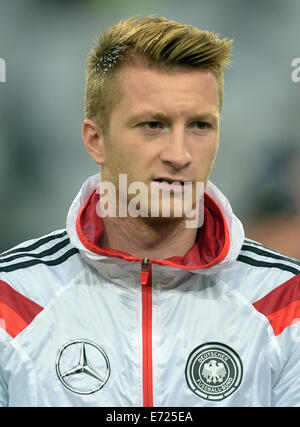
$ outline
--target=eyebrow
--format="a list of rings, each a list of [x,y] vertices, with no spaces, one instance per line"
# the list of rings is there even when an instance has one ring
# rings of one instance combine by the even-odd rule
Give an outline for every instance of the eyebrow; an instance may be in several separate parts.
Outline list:
[[[144,120],[155,120],[169,122],[170,120],[168,116],[163,113],[152,111],[145,111],[140,113],[129,116],[126,121],[127,124],[131,125],[137,122]],[[203,112],[205,113],[192,114],[189,120],[192,121],[197,121],[210,120],[214,122],[215,123],[218,121],[219,117],[219,113],[215,114],[208,112]]]

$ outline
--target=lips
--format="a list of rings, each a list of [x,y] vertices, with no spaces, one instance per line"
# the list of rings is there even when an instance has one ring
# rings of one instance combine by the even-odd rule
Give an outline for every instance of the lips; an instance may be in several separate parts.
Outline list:
[[[192,183],[189,181],[185,181],[181,179],[162,177],[164,178],[159,178],[153,179],[151,183],[154,187],[154,188],[157,187],[161,190],[168,191],[172,191],[175,193],[179,192],[181,193],[185,187]]]
[[[159,177],[161,178],[157,178],[153,179],[154,182],[165,183],[177,185],[183,185],[185,181],[182,179],[175,178],[163,177]]]

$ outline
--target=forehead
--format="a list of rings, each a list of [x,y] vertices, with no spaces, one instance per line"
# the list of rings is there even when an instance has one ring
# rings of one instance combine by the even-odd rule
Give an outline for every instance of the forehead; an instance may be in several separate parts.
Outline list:
[[[121,100],[119,104],[119,109],[125,108],[128,112],[136,108],[157,108],[180,113],[190,110],[201,109],[209,110],[214,114],[218,109],[218,84],[215,75],[209,70],[171,69],[173,70],[143,65],[126,65],[120,70],[117,78],[121,96]]]

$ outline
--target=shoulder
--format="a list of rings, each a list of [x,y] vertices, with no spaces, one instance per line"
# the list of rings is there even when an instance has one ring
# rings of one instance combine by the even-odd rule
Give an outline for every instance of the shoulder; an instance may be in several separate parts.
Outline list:
[[[296,275],[300,273],[300,260],[293,258],[253,240],[245,238],[239,255],[237,261],[259,268],[273,269],[277,269],[282,271],[286,271]]]
[[[287,328],[297,323],[300,319],[300,261],[270,248],[256,241],[246,238],[239,254],[237,261],[241,268],[246,269],[245,280],[245,289],[255,310],[265,316],[269,322],[273,330],[275,336],[279,335]]]
[[[57,230],[44,236],[26,241],[0,254],[0,273],[9,273],[14,271],[23,270],[39,264],[52,266],[61,264],[78,251],[77,249],[70,247],[70,241],[65,229],[61,230]]]
[[[28,325],[39,312],[42,311],[55,294],[63,286],[68,284],[74,274],[81,268],[81,264],[78,260],[79,255],[79,251],[71,245],[67,232],[64,230],[57,230],[47,235],[24,242],[14,247],[0,255],[0,314],[1,326],[13,337]]]

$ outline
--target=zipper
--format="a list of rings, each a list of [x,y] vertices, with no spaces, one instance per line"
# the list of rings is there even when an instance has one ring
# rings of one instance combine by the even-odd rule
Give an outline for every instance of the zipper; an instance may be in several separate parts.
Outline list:
[[[141,264],[141,270],[140,283],[142,286],[142,352],[143,356],[142,360],[143,384],[143,407],[153,407],[153,378],[152,355],[152,273],[150,259],[144,258]]]

